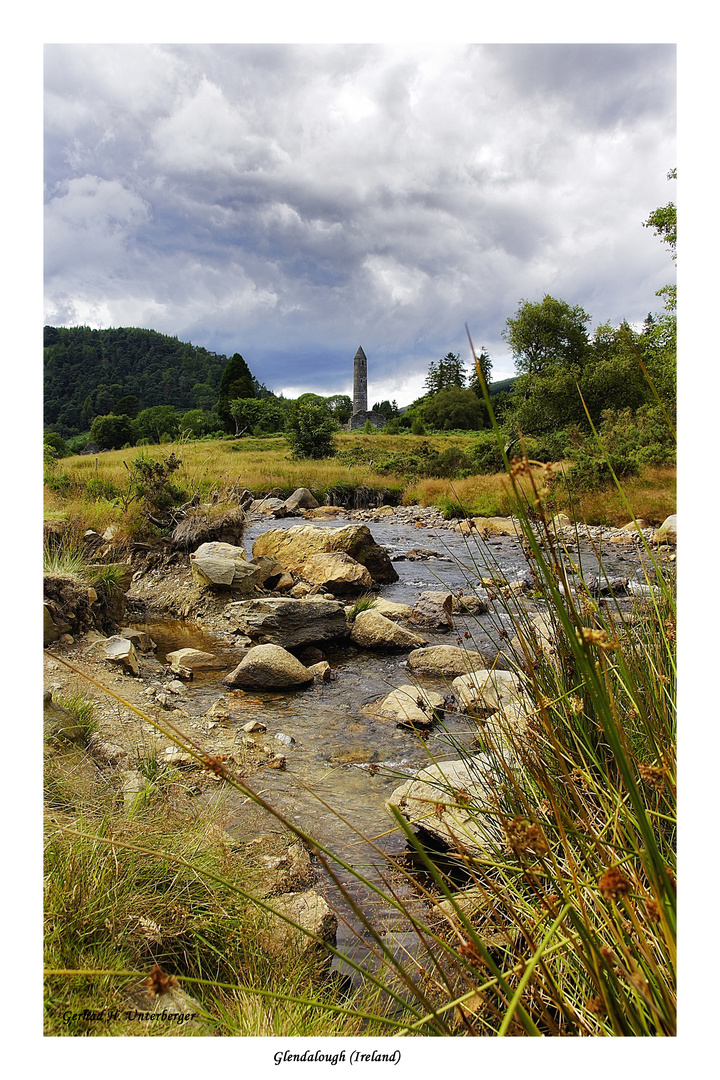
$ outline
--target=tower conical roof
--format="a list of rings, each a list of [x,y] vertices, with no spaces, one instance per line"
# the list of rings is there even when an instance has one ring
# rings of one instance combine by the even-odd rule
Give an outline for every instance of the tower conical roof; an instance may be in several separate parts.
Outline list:
[[[361,346],[358,349],[354,359],[367,359],[365,354]]]

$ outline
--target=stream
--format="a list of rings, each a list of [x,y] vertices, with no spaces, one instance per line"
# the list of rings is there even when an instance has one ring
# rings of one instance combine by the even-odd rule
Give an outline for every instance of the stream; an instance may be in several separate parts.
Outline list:
[[[448,713],[443,728],[424,737],[395,726],[395,722],[372,717],[366,708],[403,683],[414,682],[406,667],[407,654],[375,654],[346,643],[321,646],[336,679],[293,692],[252,691],[235,699],[222,685],[223,671],[199,674],[187,685],[181,706],[199,721],[221,694],[234,706],[240,701],[250,710],[228,729],[211,733],[226,740],[225,750],[232,750],[247,719],[260,719],[267,727],[262,743],[275,744],[286,759],[286,770],[263,768],[251,776],[248,785],[281,813],[376,885],[389,873],[381,853],[401,854],[408,845],[383,805],[393,789],[433,759],[456,759],[458,743],[472,748],[473,736],[465,719]],[[519,539],[492,535],[487,541],[469,540],[453,529],[423,528],[392,520],[368,522],[373,538],[388,550],[400,580],[382,587],[380,594],[389,600],[412,605],[423,590],[471,591],[471,579],[503,573],[510,582],[529,569]],[[155,621],[138,627],[147,631],[158,645],[157,658],[163,662],[167,652],[188,646],[208,650],[227,661],[229,671],[239,660],[229,643],[206,633],[196,624]],[[337,875],[373,924],[395,948],[412,947],[408,921],[340,867]],[[502,627],[512,630],[509,618],[497,604],[486,616],[454,617],[455,631],[440,633],[420,631],[430,644],[456,645],[458,636],[469,648],[494,640]],[[362,940],[358,921],[335,884],[323,875],[318,886],[339,917],[338,948],[360,963],[368,963],[368,944]],[[267,813],[258,827],[258,808],[233,790],[225,801],[229,831],[245,838],[249,830],[278,831],[280,826]],[[638,548],[630,545],[605,545],[602,554],[605,574],[642,578]],[[297,518],[255,522],[246,530],[244,544],[250,559],[253,539],[270,528],[297,526]],[[589,545],[580,549],[584,573],[597,572],[597,560]],[[418,547],[438,554],[422,562],[396,558]],[[447,693],[447,682],[422,675],[422,686]],[[396,877],[393,882],[407,902],[414,903],[410,886]],[[325,527],[347,526],[347,517],[322,522]]]

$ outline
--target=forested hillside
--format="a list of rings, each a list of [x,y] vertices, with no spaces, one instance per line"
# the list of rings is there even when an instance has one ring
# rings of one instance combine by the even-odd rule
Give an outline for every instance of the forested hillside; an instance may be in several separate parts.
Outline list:
[[[44,330],[44,378],[45,424],[67,437],[89,429],[94,417],[109,414],[135,416],[143,409],[160,405],[172,405],[181,412],[192,409],[212,410],[217,405],[222,374],[229,358],[154,331],[135,328],[96,330],[85,327],[58,328],[46,326]]]

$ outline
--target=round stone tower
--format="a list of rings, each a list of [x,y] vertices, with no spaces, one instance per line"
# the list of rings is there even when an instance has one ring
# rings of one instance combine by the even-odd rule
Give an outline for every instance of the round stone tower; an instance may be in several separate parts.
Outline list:
[[[356,430],[365,426],[368,421],[376,428],[384,428],[387,419],[383,413],[367,410],[367,359],[362,347],[359,347],[354,359],[353,402],[353,414],[345,426],[345,430]]]
[[[353,405],[353,414],[363,413],[367,411],[367,359],[362,347],[359,347],[354,359]]]

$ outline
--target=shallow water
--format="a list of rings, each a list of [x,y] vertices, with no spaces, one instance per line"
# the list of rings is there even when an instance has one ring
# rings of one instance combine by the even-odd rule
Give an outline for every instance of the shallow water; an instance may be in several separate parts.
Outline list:
[[[387,871],[381,852],[400,853],[407,844],[383,805],[394,788],[432,760],[457,758],[457,742],[470,747],[474,736],[466,721],[448,713],[444,727],[423,738],[388,721],[374,718],[367,707],[403,683],[413,682],[406,669],[406,654],[379,655],[346,644],[322,646],[336,680],[288,693],[254,691],[238,700],[252,703],[253,713],[240,716],[233,738],[248,718],[261,719],[268,726],[262,744],[273,744],[279,734],[295,741],[277,740],[277,750],[286,756],[286,770],[262,769],[249,779],[249,786],[306,833],[377,884]],[[380,594],[390,600],[412,604],[422,590],[443,589],[471,591],[473,580],[502,572],[511,581],[528,568],[520,541],[510,537],[493,537],[486,543],[465,540],[457,531],[368,522],[373,537],[395,557],[416,548],[428,548],[443,556],[429,561],[393,561],[400,580],[381,589]],[[226,660],[229,670],[239,662],[231,646],[191,624],[167,622],[144,625],[158,645],[157,658],[163,661],[167,652],[184,647],[207,649]],[[433,644],[455,644],[458,637],[469,648],[497,639],[498,630],[510,620],[500,609],[486,616],[456,618],[455,632],[422,634]],[[337,873],[355,900],[368,912],[374,925],[404,944],[408,928],[402,918],[353,879],[349,872],[339,867]],[[338,947],[354,953],[360,962],[367,961],[367,946],[357,934],[359,924],[334,884],[326,879],[321,889],[347,926],[340,924]],[[225,670],[197,676],[187,687],[182,706],[194,717],[201,718],[222,693],[233,700],[221,683]],[[244,835],[257,826],[257,810],[235,791],[227,799],[229,830]],[[606,574],[631,573],[639,562],[634,547],[611,550],[605,562]],[[254,524],[244,536],[249,558],[252,540],[269,528],[287,528],[298,523],[296,518]],[[422,686],[446,692],[450,688],[442,680],[421,676]],[[597,560],[589,550],[583,554],[583,568],[587,574],[597,568]],[[323,522],[324,527],[345,527],[347,518]],[[268,815],[261,827],[271,831],[275,822]],[[409,887],[400,889],[409,898]]]

